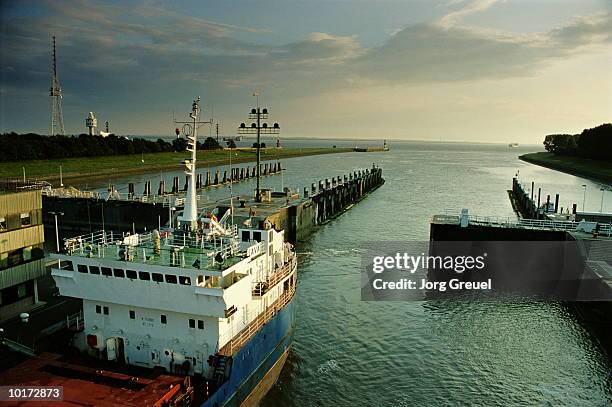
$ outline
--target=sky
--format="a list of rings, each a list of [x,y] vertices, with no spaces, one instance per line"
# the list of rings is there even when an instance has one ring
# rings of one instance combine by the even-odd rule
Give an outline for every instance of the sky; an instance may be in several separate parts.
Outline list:
[[[0,5],[0,131],[50,133],[51,37],[57,36],[58,68],[66,133],[84,133],[87,113],[93,110],[100,124],[109,121],[111,131],[120,134],[168,135],[174,133],[173,114],[179,119],[185,118],[196,95],[202,97],[205,117],[214,117],[223,135],[235,135],[239,123],[248,121],[248,111],[255,103],[254,92],[259,91],[261,104],[270,110],[270,121],[281,124],[281,137],[360,138],[539,144],[547,133],[574,133],[612,120],[612,0],[267,0],[181,1],[1,0]]]

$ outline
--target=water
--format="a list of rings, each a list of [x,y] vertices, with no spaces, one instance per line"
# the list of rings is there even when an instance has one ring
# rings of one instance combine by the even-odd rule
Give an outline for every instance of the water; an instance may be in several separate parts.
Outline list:
[[[536,146],[511,149],[504,145],[492,145],[395,142],[388,153],[352,153],[284,160],[287,170],[283,176],[265,177],[263,185],[302,187],[323,178],[378,164],[384,168],[385,185],[341,217],[323,227],[306,242],[299,244],[298,326],[292,352],[278,382],[262,403],[262,407],[313,406],[411,406],[477,405],[530,406],[542,405],[599,406],[612,404],[611,365],[589,334],[561,303],[500,301],[361,302],[360,297],[360,246],[365,243],[375,245],[379,240],[421,241],[429,238],[429,220],[433,214],[449,209],[458,212],[464,206],[477,215],[513,216],[506,190],[511,187],[511,179],[518,171],[520,179],[527,184],[534,180],[544,195],[560,193],[563,208],[576,202],[581,209],[584,196],[587,210],[599,211],[601,202],[601,184],[518,161],[517,155],[540,148]],[[234,192],[249,193],[255,184],[249,182],[234,185]],[[604,211],[612,211],[612,192],[604,196]],[[212,197],[225,196],[228,192],[226,186],[207,193]],[[151,174],[116,181],[151,179]],[[170,179],[178,172],[163,175]]]

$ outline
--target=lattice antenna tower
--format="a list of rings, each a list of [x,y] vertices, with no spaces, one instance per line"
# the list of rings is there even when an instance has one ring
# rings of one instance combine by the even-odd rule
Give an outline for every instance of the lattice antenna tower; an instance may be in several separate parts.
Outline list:
[[[52,65],[53,72],[52,79],[52,85],[50,89],[51,103],[51,135],[65,135],[65,130],[64,126],[61,102],[62,98],[61,89],[57,72],[56,40],[56,36],[53,36]]]

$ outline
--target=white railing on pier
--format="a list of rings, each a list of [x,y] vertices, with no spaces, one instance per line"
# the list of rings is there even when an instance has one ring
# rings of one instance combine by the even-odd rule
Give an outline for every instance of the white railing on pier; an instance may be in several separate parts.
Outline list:
[[[488,216],[468,215],[468,224],[481,226],[507,228],[538,229],[569,231],[580,231],[581,222],[566,220],[568,221],[525,219],[520,219],[516,217],[504,217]],[[453,215],[445,211],[445,214],[436,216],[436,219],[441,220],[443,217],[446,221],[460,223],[460,217],[455,211]],[[612,233],[612,225],[609,224],[599,223],[599,233],[602,235],[607,235]]]
[[[87,198],[100,199],[102,195],[98,192],[94,191],[82,191],[78,189],[71,187],[65,188],[48,188],[43,190],[42,194],[49,197],[68,198]]]

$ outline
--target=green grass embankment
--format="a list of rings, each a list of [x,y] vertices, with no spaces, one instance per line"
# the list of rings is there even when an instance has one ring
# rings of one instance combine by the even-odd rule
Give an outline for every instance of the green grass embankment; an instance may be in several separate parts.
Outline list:
[[[28,179],[46,180],[55,183],[59,180],[61,164],[64,182],[88,178],[113,178],[119,176],[152,172],[179,170],[185,168],[180,162],[190,155],[186,152],[157,153],[114,156],[87,157],[0,163],[0,180],[11,178],[22,178],[24,168]],[[351,148],[269,148],[261,151],[262,161],[313,155],[350,152]],[[229,150],[204,150],[198,152],[198,168],[205,168],[229,163]],[[256,150],[248,148],[232,150],[232,163],[240,163],[256,161]]]
[[[580,157],[559,155],[547,152],[539,152],[521,155],[518,159],[534,164],[574,175],[592,179],[612,185],[612,162],[584,158]]]

